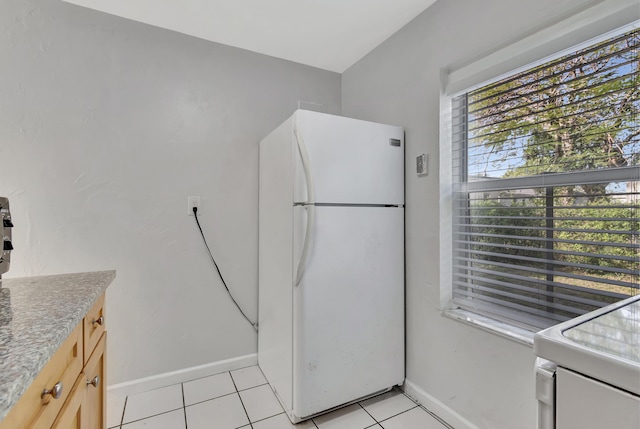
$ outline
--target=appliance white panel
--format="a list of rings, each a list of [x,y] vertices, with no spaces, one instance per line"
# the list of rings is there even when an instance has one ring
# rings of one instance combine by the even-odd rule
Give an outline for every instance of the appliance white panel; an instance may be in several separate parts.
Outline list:
[[[287,120],[260,143],[259,200],[259,304],[258,363],[271,385],[285,407],[292,408],[292,358],[293,336],[292,326],[293,320],[292,262],[293,256],[292,237],[293,209],[291,205],[292,193],[292,174],[291,163],[291,120]]]
[[[310,111],[298,110],[294,115],[293,119],[298,135],[304,143],[308,155],[316,202],[334,204],[361,204],[404,205],[404,133],[402,128]],[[294,138],[295,167],[294,202],[308,202],[307,187],[303,163]]]
[[[624,429],[640,429],[640,397],[599,382],[563,368],[558,368],[556,375],[557,381],[556,392],[556,429],[603,429],[607,428]],[[640,378],[635,382],[640,384]]]
[[[562,366],[602,381],[640,396],[640,296],[635,296],[550,327],[534,335],[534,351],[536,355]]]
[[[321,207],[315,207],[315,222],[311,232],[309,252],[304,274],[298,287],[294,288],[294,331],[293,414],[303,418],[401,383],[404,378],[404,209],[396,207]],[[295,206],[294,211],[294,267],[300,257],[308,217],[305,207]]]

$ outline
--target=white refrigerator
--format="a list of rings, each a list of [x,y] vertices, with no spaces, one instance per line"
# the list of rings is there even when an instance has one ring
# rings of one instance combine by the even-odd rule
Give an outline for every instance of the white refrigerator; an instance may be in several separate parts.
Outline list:
[[[404,133],[402,128],[309,111],[299,110],[260,142],[259,225],[259,315],[258,362],[272,389],[294,423],[386,390],[404,382]]]

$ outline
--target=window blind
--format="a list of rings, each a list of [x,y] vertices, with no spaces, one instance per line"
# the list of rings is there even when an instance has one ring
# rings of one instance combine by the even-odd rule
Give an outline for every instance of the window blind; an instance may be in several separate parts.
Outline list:
[[[532,329],[544,328],[635,294],[639,293],[640,273],[640,102],[638,85],[640,81],[640,31],[634,30],[456,97],[452,101],[452,128],[454,189],[453,208],[453,298],[458,306]]]

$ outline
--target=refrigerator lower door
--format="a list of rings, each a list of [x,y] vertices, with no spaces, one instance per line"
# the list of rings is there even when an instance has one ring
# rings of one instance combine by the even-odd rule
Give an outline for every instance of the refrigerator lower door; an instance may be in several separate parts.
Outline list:
[[[395,207],[315,207],[315,222],[310,236],[305,237],[307,214],[305,207],[295,206],[294,211],[294,267],[297,263],[305,239],[310,240],[308,256],[300,283],[294,288],[293,415],[304,418],[389,388],[404,381],[404,209]]]

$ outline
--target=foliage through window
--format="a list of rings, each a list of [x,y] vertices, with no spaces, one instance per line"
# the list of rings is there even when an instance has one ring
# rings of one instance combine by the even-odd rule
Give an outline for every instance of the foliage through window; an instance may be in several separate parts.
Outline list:
[[[453,221],[453,297],[458,306],[532,329],[543,328],[639,293],[640,249],[639,212],[640,194],[640,58],[640,30],[633,30],[454,98],[452,102],[454,194]]]

